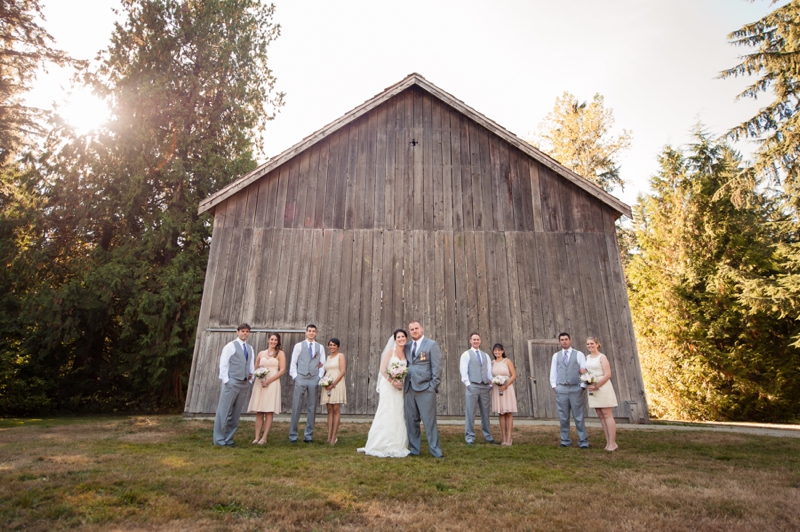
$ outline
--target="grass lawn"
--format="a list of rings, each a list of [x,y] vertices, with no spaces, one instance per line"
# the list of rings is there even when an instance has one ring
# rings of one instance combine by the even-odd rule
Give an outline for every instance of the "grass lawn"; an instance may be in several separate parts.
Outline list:
[[[423,456],[400,459],[376,459],[355,453],[365,443],[368,424],[343,424],[336,447],[325,446],[325,417],[318,418],[315,444],[289,445],[287,423],[275,424],[268,443],[262,447],[251,445],[253,423],[242,422],[233,450],[211,446],[212,421],[186,421],[177,415],[152,417],[72,418],[41,420],[0,420],[0,522],[3,530],[105,529],[278,530],[386,529],[405,530],[759,530],[800,530],[800,439],[699,431],[619,430],[617,453],[605,453],[601,429],[589,429],[592,450],[558,448],[558,427],[528,426],[516,428],[513,448],[480,444],[468,448],[463,442],[463,427],[440,426],[445,462],[427,456],[423,439]]]

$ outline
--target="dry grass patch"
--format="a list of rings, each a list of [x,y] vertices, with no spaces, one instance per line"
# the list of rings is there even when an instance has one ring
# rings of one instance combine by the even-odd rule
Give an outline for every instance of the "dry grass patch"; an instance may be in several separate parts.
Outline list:
[[[22,424],[0,430],[0,520],[8,530],[55,530],[73,528],[89,530],[455,530],[577,530],[589,527],[593,530],[800,530],[800,517],[794,512],[800,502],[800,440],[713,432],[647,431],[620,430],[621,451],[611,454],[595,448],[585,451],[558,448],[558,427],[518,427],[512,448],[479,444],[471,448],[463,444],[463,427],[441,426],[445,462],[426,456],[394,460],[366,457],[354,451],[365,442],[369,425],[348,423],[342,427],[336,448],[321,444],[326,428],[322,417],[314,445],[289,445],[286,424],[277,424],[266,446],[251,446],[253,423],[242,423],[235,449],[219,449],[210,444],[213,423],[167,416],[125,418]],[[589,431],[593,443],[603,441],[599,428]]]

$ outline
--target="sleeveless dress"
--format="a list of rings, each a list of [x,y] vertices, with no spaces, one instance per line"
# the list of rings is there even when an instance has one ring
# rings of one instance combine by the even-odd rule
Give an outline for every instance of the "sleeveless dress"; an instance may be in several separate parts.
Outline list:
[[[617,400],[611,380],[610,379],[601,386],[599,390],[592,392],[588,392],[588,406],[591,408],[599,408],[614,407],[618,406]],[[596,357],[586,356],[586,369],[597,377],[598,380],[605,375],[600,360],[600,355]]]
[[[262,387],[261,383],[258,379],[254,379],[250,401],[248,408],[248,412],[269,412],[280,413],[281,409],[281,388],[280,379],[274,381],[266,387]],[[275,375],[279,370],[279,362],[277,358],[264,355],[260,358],[259,367],[263,367],[269,369],[271,375]]]
[[[320,387],[321,393],[320,405],[331,404],[346,404],[346,385],[344,377],[332,391],[330,396],[327,395],[328,389]],[[327,357],[324,365],[325,375],[330,377],[334,380],[339,377],[340,373],[339,357],[342,353],[338,353],[335,357]]]
[[[370,429],[366,446],[356,450],[371,456],[396,458],[405,457],[409,454],[409,440],[406,428],[404,410],[404,396],[402,390],[398,390],[387,380],[381,377],[380,381],[378,407]],[[396,356],[392,355],[389,362],[401,362]]]
[[[501,396],[499,393],[499,386],[492,385],[492,396],[491,403],[493,412],[498,414],[517,413],[517,402],[513,382]],[[504,361],[493,362],[492,369],[493,376],[502,376],[511,377],[510,370]]]

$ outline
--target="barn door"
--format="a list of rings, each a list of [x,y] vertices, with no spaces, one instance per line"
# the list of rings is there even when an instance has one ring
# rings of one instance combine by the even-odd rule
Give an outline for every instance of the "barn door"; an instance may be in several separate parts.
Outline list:
[[[533,401],[533,418],[558,418],[554,393],[550,385],[550,368],[553,354],[561,348],[556,339],[533,339],[528,341],[529,379]]]

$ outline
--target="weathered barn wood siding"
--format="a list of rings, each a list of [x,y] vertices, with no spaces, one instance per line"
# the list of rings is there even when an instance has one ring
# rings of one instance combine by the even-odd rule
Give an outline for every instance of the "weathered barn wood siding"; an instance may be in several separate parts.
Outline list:
[[[611,364],[620,405],[614,415],[629,417],[629,401],[644,406],[643,387],[614,226],[617,214],[608,206],[425,91],[412,86],[309,148],[215,207],[213,238],[186,408],[186,413],[214,413],[219,391],[217,360],[224,344],[234,338],[234,333],[208,331],[216,327],[232,327],[242,321],[263,329],[303,329],[310,321],[318,325],[320,343],[337,336],[348,359],[346,414],[372,414],[378,406],[374,383],[380,352],[393,329],[418,318],[428,336],[440,342],[446,358],[439,402],[440,414],[463,415],[464,391],[458,373],[459,356],[468,346],[468,334],[478,330],[488,353],[495,342],[503,343],[518,372],[516,390],[521,416],[557,417],[549,381],[550,356],[559,348],[553,343],[529,347],[530,339],[553,339],[564,329],[572,334],[574,348],[582,349],[586,335],[598,335]],[[291,408],[291,381],[287,374],[282,381],[284,412]],[[288,359],[293,344],[304,336],[300,333],[282,335]],[[257,350],[266,346],[266,334],[258,333],[253,341]]]

